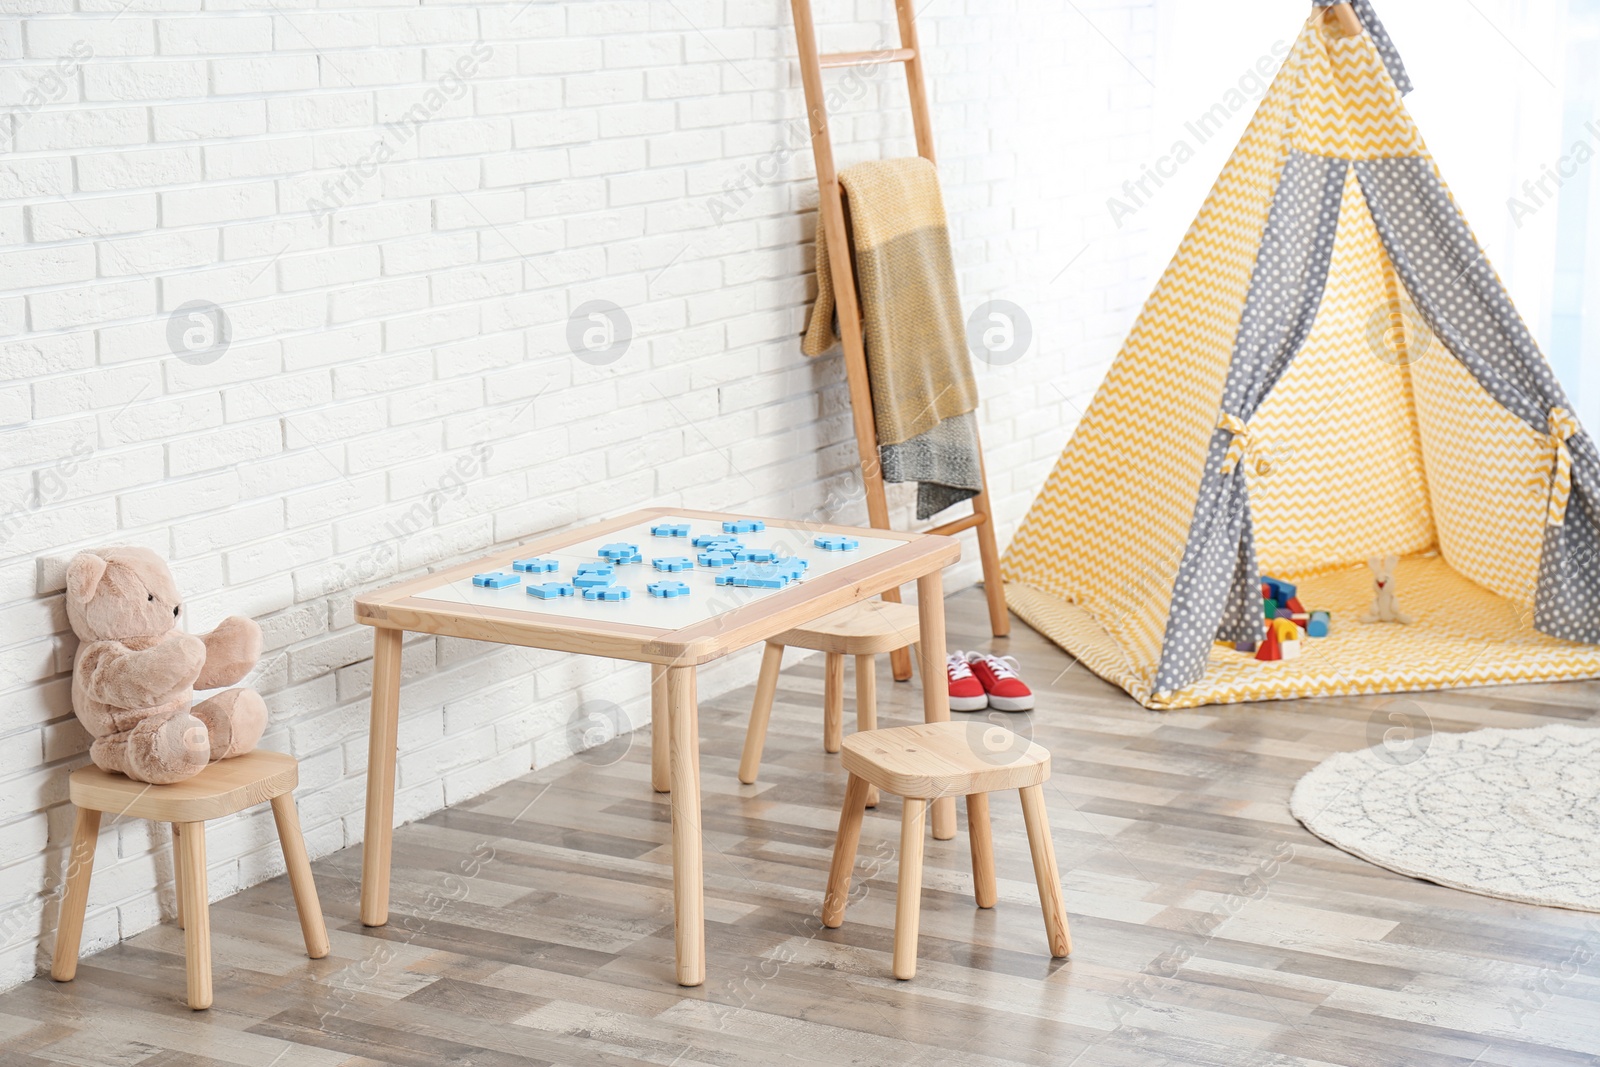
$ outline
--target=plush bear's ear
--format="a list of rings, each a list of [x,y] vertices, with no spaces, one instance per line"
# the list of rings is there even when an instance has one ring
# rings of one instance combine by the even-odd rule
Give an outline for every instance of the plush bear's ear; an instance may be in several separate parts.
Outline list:
[[[82,603],[87,603],[94,595],[107,567],[106,559],[89,552],[82,552],[73,557],[68,566],[66,578],[67,595]]]
[[[1391,554],[1384,557],[1384,563],[1386,571],[1390,574],[1394,574],[1397,568],[1399,560],[1399,556]]]

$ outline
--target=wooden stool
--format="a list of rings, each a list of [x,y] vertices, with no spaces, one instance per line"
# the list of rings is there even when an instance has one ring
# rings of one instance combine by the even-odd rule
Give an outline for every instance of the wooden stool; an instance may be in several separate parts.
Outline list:
[[[994,907],[997,897],[987,792],[1018,788],[1052,957],[1067,958],[1072,945],[1041,785],[1050,775],[1050,753],[1040,745],[1028,741],[1025,748],[994,747],[986,732],[1002,728],[986,723],[943,722],[856,733],[843,741],[842,763],[850,773],[822,913],[823,924],[832,929],[842,925],[869,787],[904,797],[893,960],[895,978],[911,979],[916,969],[923,846],[923,824],[928,800],[960,794],[966,798],[976,901],[980,908]]]
[[[916,606],[882,601],[861,602],[784,633],[766,643],[738,775],[740,782],[753,785],[757,778],[785,646],[825,652],[824,749],[830,753],[839,753],[843,737],[844,656],[855,656],[857,731],[876,729],[875,656],[909,647],[919,641],[919,618]],[[876,789],[871,791],[868,807],[877,803]]]
[[[190,780],[168,785],[150,785],[88,765],[70,775],[70,799],[77,808],[72,845],[51,976],[64,983],[75,976],[102,811],[173,823],[179,926],[184,929],[189,1007],[202,1010],[212,1005],[209,916],[205,852],[205,823],[270,799],[308,955],[315,960],[327,955],[330,947],[292,794],[298,780],[298,761],[283,753],[259,751],[213,763]]]

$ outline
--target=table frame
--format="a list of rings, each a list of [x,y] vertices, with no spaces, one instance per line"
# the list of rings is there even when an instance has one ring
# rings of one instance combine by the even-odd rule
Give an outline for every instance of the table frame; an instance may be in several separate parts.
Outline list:
[[[900,541],[901,545],[673,632],[606,619],[598,611],[593,619],[541,614],[535,609],[510,610],[426,599],[416,594],[487,571],[509,568],[513,559],[546,554],[643,522],[676,516],[714,522],[751,516],[655,507],[543,538],[356,598],[356,620],[375,629],[360,919],[368,927],[387,923],[390,889],[402,639],[410,631],[649,663],[652,667],[652,787],[670,793],[677,982],[696,987],[705,981],[704,890],[696,667],[912,581],[918,583],[919,644],[925,722],[949,721],[950,711],[944,678],[945,636],[942,570],[960,558],[959,544],[951,537],[769,519],[768,527]],[[933,802],[933,836],[948,840],[956,834],[954,798]]]

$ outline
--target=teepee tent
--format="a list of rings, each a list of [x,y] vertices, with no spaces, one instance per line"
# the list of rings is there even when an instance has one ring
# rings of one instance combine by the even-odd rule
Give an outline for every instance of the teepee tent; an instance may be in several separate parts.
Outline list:
[[[1460,213],[1401,100],[1407,77],[1366,0],[1356,2],[1366,33],[1341,37],[1316,16],[1307,23],[1003,559],[1008,603],[1018,615],[1150,708],[1174,708],[1236,701],[1600,677],[1600,457]],[[1333,631],[1287,662],[1261,662],[1230,644],[1264,640],[1261,575],[1297,582],[1304,605],[1332,611]],[[1374,594],[1366,559],[1399,555],[1397,589],[1412,625],[1360,622]]]

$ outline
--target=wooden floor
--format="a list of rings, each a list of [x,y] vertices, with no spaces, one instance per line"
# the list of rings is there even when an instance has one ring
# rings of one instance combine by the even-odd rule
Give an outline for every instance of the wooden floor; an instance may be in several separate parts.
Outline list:
[[[1287,814],[1291,784],[1326,755],[1391,738],[1425,750],[1429,733],[1600,719],[1600,687],[1593,683],[1149,713],[1021,625],[1008,643],[1040,697],[1035,714],[996,717],[1053,750],[1055,777],[1046,785],[1076,954],[1053,962],[1046,948],[1019,808],[1011,795],[993,798],[1001,900],[993,912],[973,907],[964,834],[926,848],[920,971],[910,984],[889,978],[899,803],[889,797],[867,820],[846,924],[830,932],[817,919],[845,776],[820,746],[821,663],[784,674],[759,787],[739,787],[735,775],[750,687],[703,707],[709,980],[701,990],[673,986],[667,801],[649,791],[648,730],[589,760],[572,759],[398,831],[392,924],[367,931],[357,921],[358,848],[314,864],[334,950],[320,962],[305,959],[288,886],[281,877],[214,905],[215,1008],[195,1014],[183,1005],[182,934],[169,923],[86,960],[70,986],[40,979],[0,997],[0,1064],[347,1065],[711,1064],[1140,1065],[1600,1065],[1600,916],[1495,901],[1395,876],[1318,842]],[[988,646],[981,594],[969,590],[949,601],[952,644]],[[916,688],[887,680],[879,682],[884,726],[920,719]]]

